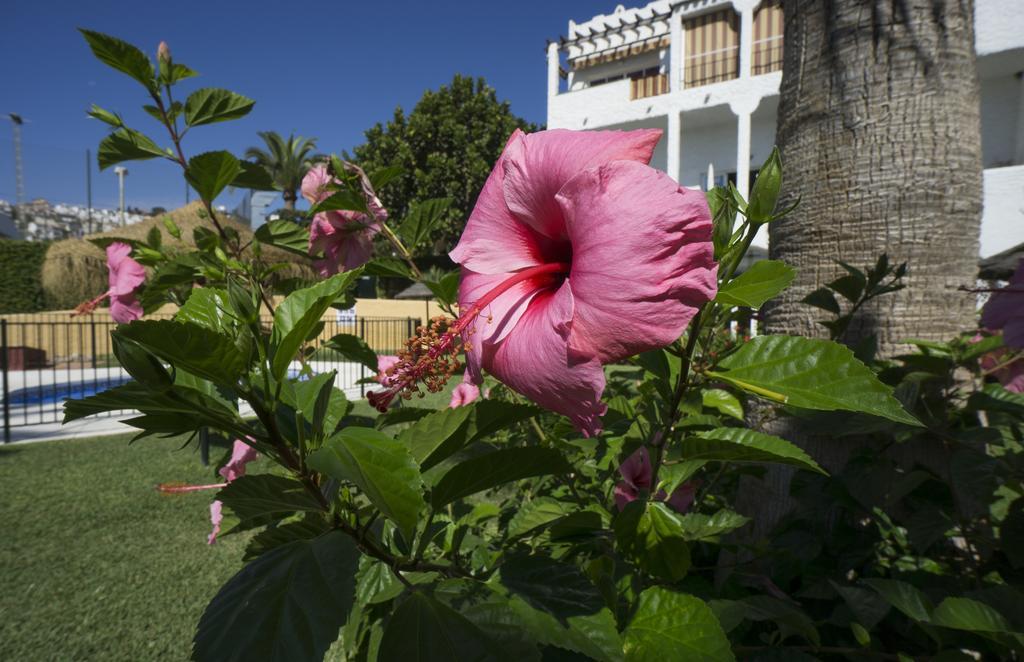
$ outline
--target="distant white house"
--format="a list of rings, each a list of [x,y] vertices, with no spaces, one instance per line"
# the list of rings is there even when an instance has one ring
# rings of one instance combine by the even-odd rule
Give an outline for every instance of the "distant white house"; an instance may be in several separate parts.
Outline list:
[[[580,24],[570,20],[566,36],[548,46],[548,127],[580,129],[657,127],[666,131],[654,154],[652,165],[667,172],[683,185],[704,188],[709,177],[718,184],[731,180],[743,194],[748,193],[752,170],[765,160],[774,144],[782,61],[783,17],[780,0],[657,0],[636,8],[617,7],[612,14],[598,15]],[[1024,0],[976,0],[976,47],[981,88],[984,188],[981,254],[986,257],[1024,241]],[[756,242],[766,246],[766,235]],[[564,82],[559,72],[567,70]]]

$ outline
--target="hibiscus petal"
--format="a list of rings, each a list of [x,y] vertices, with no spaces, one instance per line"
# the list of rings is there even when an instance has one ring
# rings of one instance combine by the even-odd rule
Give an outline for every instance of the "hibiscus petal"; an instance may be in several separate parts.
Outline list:
[[[681,187],[665,174],[637,162],[619,161],[583,172],[565,185],[556,198],[564,211],[573,253],[569,282],[576,302],[569,344],[573,352],[585,356],[597,356],[605,364],[640,352],[668,345],[681,335],[701,304],[714,297],[717,287],[711,235],[711,218],[703,193]]]
[[[652,476],[652,468],[650,462],[649,454],[646,447],[641,446],[624,461],[620,466],[619,471],[626,483],[635,488],[649,489]]]
[[[456,408],[462,406],[469,405],[480,397],[480,391],[479,387],[471,382],[470,377],[467,371],[463,381],[454,388],[452,392],[450,401],[449,408]]]
[[[111,296],[126,295],[131,293],[145,281],[145,270],[143,266],[129,256],[132,250],[131,246],[122,242],[114,242],[107,247],[108,280]]]
[[[119,324],[125,324],[141,318],[144,313],[141,303],[135,298],[134,294],[129,293],[125,295],[112,295],[110,299],[110,314],[112,319]]]
[[[678,512],[683,513],[687,511],[694,501],[696,492],[696,484],[692,482],[688,482],[679,486],[665,502]],[[660,499],[664,499],[664,492],[662,491],[659,496]]]
[[[216,500],[210,504],[210,515],[212,527],[212,530],[208,537],[207,541],[209,545],[213,545],[216,541],[216,539],[220,532],[223,518],[222,511],[222,501]]]
[[[332,193],[332,192],[325,187],[331,182],[331,178],[328,173],[325,165],[319,165],[310,169],[304,177],[301,184],[301,192],[304,198],[312,205],[318,203]]]
[[[495,165],[481,191],[458,244],[448,255],[453,261],[478,273],[507,273],[543,263],[539,250],[536,233],[520,221],[508,210],[502,190],[504,175],[502,155]],[[518,128],[509,139],[509,144],[521,139],[524,134]]]
[[[572,294],[565,284],[556,291],[546,290],[538,293],[531,302],[515,327],[502,342],[493,348],[493,357],[484,352],[484,366],[501,381],[516,391],[544,407],[567,416],[587,436],[597,434],[601,427],[600,418],[607,408],[600,400],[605,384],[605,378],[600,362],[593,358],[573,359],[569,357],[567,341],[573,310]]]
[[[245,475],[246,471],[246,465],[258,457],[258,453],[255,449],[244,442],[236,439],[233,444],[232,450],[232,454],[228,462],[219,471],[220,475],[229,483]]]
[[[545,236],[556,239],[563,238],[566,233],[562,210],[554,198],[566,183],[583,171],[612,161],[625,160],[649,163],[654,149],[662,134],[661,129],[645,129],[630,131],[575,131],[556,129],[524,135],[519,139],[511,141],[506,148],[501,165],[504,169],[503,193],[508,209],[520,219]]]
[[[617,508],[620,512],[625,508],[627,504],[635,500],[638,496],[638,491],[626,482],[621,482],[615,485],[613,496]]]

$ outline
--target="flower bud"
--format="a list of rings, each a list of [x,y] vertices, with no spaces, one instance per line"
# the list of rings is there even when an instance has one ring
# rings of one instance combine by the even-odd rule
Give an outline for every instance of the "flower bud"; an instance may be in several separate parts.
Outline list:
[[[157,53],[157,57],[158,61],[163,62],[171,62],[171,56],[169,48],[165,41],[161,41],[158,47]]]

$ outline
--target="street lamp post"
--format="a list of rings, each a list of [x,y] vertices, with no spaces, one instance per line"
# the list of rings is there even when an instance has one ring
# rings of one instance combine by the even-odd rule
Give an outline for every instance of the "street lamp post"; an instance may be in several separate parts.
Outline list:
[[[115,173],[118,177],[119,181],[119,195],[120,217],[120,224],[123,228],[126,224],[125,211],[125,178],[128,174],[128,169],[122,166],[115,166]]]

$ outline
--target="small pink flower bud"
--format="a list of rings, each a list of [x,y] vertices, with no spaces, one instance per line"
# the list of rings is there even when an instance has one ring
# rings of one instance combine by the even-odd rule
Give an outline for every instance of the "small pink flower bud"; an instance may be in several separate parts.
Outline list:
[[[157,54],[157,60],[164,62],[170,62],[171,58],[169,47],[165,41],[161,41],[158,47]]]

